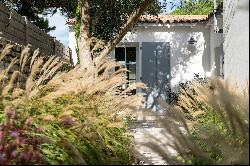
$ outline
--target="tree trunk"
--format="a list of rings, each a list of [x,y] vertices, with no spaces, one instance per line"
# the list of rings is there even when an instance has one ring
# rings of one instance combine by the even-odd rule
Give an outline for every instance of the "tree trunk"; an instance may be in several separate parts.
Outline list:
[[[82,68],[88,68],[93,62],[92,57],[91,59],[91,54],[90,43],[91,45],[90,36],[90,26],[91,24],[90,19],[89,4],[89,0],[80,0],[81,10],[81,19],[80,36],[78,45],[79,47],[79,56],[80,64]],[[124,25],[122,29],[113,40],[108,43],[100,54],[99,56],[99,60],[100,60],[106,57],[112,50],[123,38],[127,33],[128,31],[132,29],[134,24],[148,7],[149,6],[155,1],[153,0],[144,0],[140,5],[130,16],[127,21]]]
[[[81,68],[88,68],[90,65],[92,61],[91,57],[90,42],[90,15],[89,8],[90,8],[89,4],[89,0],[80,0],[81,14],[81,20],[80,35],[78,43],[79,49],[79,56],[80,64]]]

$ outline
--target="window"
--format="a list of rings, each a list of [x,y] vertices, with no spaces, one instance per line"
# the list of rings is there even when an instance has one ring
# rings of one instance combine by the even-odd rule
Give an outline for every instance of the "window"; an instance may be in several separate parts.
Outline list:
[[[136,47],[117,47],[115,50],[115,57],[116,61],[118,61],[122,66],[126,67],[129,71],[130,72],[126,72],[126,76],[129,83],[130,84],[136,82]],[[136,90],[135,90],[131,93],[135,94],[136,92]],[[124,89],[128,86],[126,85],[122,88]],[[115,69],[118,70],[118,68]]]

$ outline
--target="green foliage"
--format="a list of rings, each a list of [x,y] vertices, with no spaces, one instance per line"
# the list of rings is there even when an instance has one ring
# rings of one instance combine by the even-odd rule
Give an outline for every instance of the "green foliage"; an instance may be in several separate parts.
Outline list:
[[[173,11],[169,14],[172,15],[208,15],[212,13],[214,7],[213,0],[198,0],[192,1],[186,1],[182,2],[182,5],[178,7]],[[217,4],[219,4],[223,1],[221,0],[217,0]]]
[[[196,93],[190,93],[189,100],[195,101],[196,107],[188,107],[189,114],[192,118],[193,124],[191,130],[191,135],[193,139],[203,151],[203,152],[207,154],[211,161],[208,164],[206,160],[202,160],[196,157],[191,158],[190,164],[195,164],[204,165],[213,163],[218,164],[230,163],[245,164],[247,160],[242,160],[236,157],[232,157],[231,155],[237,155],[238,152],[244,156],[247,155],[245,147],[249,146],[249,133],[241,133],[241,130],[246,130],[243,128],[248,128],[249,119],[247,117],[247,108],[245,104],[245,101],[248,95],[244,96],[244,99],[238,103],[234,102],[242,98],[242,94],[238,96],[239,92],[234,92],[221,82],[217,82],[218,87],[214,86],[215,84],[206,83],[202,85],[212,91],[211,93],[219,93],[219,96],[206,94],[210,91],[203,91],[203,94],[196,88],[191,88],[198,84],[189,86],[192,90],[196,90]],[[230,116],[235,116],[241,121],[240,124],[233,122],[233,118]],[[214,92],[217,88],[221,88],[218,92]],[[237,105],[242,105],[242,107],[238,107]],[[208,96],[199,97],[203,95]],[[201,112],[197,114],[198,110]],[[184,91],[188,91],[188,88]],[[228,101],[226,99],[227,97]]]
[[[70,95],[71,96],[64,96],[50,102],[45,102],[38,100],[34,100],[26,111],[32,112],[36,111],[35,115],[40,118],[37,119],[37,124],[44,127],[43,135],[50,139],[50,143],[41,144],[41,150],[44,156],[44,159],[50,164],[58,164],[62,163],[67,164],[75,164],[79,162],[78,164],[83,164],[80,156],[84,156],[84,161],[88,164],[127,164],[130,162],[129,145],[129,137],[125,135],[126,131],[126,128],[116,128],[108,127],[106,126],[112,122],[102,113],[106,108],[101,107],[102,102],[100,101],[93,102],[90,100],[86,99],[81,95],[74,96]],[[60,115],[64,109],[71,105],[82,105],[86,108],[86,112],[83,114],[79,114],[82,108],[77,106],[70,109],[72,112],[72,117],[77,124],[73,126],[67,124],[60,119],[57,119]],[[68,147],[62,140],[67,141],[72,147]],[[48,110],[50,111],[48,116]]]
[[[43,16],[46,16],[48,13],[44,10],[46,9],[42,8],[36,7],[31,4],[30,4],[25,1],[21,1],[17,2],[13,1],[14,2],[10,2],[13,7],[10,8],[11,11],[12,9],[12,8],[19,14],[28,18],[28,20],[32,22],[42,30],[46,32],[47,33],[50,31],[55,30],[56,28],[55,26],[51,27],[49,25],[48,19]],[[1,0],[0,2],[2,2],[6,3],[8,1],[4,0]],[[54,14],[55,12],[54,10],[50,12],[50,14]]]
[[[166,145],[159,143],[159,139],[152,137],[153,139],[147,145],[161,156],[171,165],[189,164],[194,165],[248,165],[249,163],[249,89],[248,85],[242,91],[234,87],[230,83],[218,78],[217,78],[207,80],[204,84],[203,79],[201,82],[193,81],[183,87],[180,93],[179,99],[176,106],[170,106],[166,103],[162,103],[162,106],[166,113],[166,116],[160,121],[165,134],[163,140],[167,140]],[[177,153],[173,155],[171,150],[175,150]]]
[[[124,91],[118,88],[127,82],[123,73],[124,70],[118,71],[111,76],[109,70],[120,65],[114,60],[104,59],[89,69],[84,71],[78,66],[72,69],[63,66],[64,62],[58,57],[51,57],[45,61],[37,51],[32,56],[32,51],[27,47],[23,49],[20,62],[14,60],[9,64],[5,60],[11,57],[13,46],[8,44],[1,52],[0,60],[7,64],[5,68],[0,68],[0,164],[85,164],[110,164],[119,165],[132,164],[134,157],[130,150],[130,141],[131,137],[127,134],[127,125],[126,118],[131,116],[130,110],[140,105],[142,101],[141,94],[126,95],[132,90],[138,87],[143,88],[144,86],[138,83],[131,85]],[[19,62],[30,69],[28,77],[24,86],[22,81],[27,73],[23,73],[21,69],[10,72],[10,69]],[[102,71],[98,76],[94,73]],[[25,141],[20,143],[20,139]]]
[[[23,4],[30,6],[35,9],[39,9],[39,13],[43,12],[43,14],[52,14],[56,12],[58,10],[60,10],[62,14],[68,16],[68,17],[72,17],[74,14],[77,6],[78,0],[40,0],[4,0],[0,0],[6,4],[12,4],[15,6],[13,7]],[[30,8],[27,9],[31,10]],[[37,10],[34,11],[37,12]]]
[[[112,1],[108,3],[106,2],[108,1],[98,0],[94,0],[90,1],[90,6],[93,6],[90,8],[91,26],[90,30],[91,32],[91,36],[102,40],[107,41],[111,39],[118,34],[127,20],[128,16],[136,9],[137,9],[142,1],[143,0],[134,0],[126,1],[128,0],[116,1]],[[74,26],[74,28],[76,32],[76,37],[78,38],[80,34],[80,28],[81,20],[80,22],[81,17],[80,12],[80,6],[78,3],[78,6],[74,16],[75,17],[77,22]],[[160,13],[161,9],[160,5],[159,5],[156,0],[149,8],[146,12],[148,14],[152,14],[156,15]]]
[[[41,151],[37,147],[42,143],[39,137],[34,136],[31,134],[36,128],[32,127],[33,123],[33,119],[31,117],[25,118],[25,116],[20,117],[18,111],[12,106],[6,106],[4,110],[1,110],[0,114],[3,118],[0,122],[0,164],[3,165],[27,164],[42,164],[42,158]]]
[[[74,24],[73,28],[75,32],[76,39],[78,39],[80,35],[80,28],[81,24],[80,19],[81,21],[81,16],[80,12],[81,12],[80,4],[79,3],[76,9],[76,12],[74,18],[76,19],[76,23]]]
[[[113,38],[120,30],[124,24],[130,14],[138,7],[142,0],[129,0],[131,1],[125,0],[119,1],[95,0],[91,0],[90,3],[91,28],[90,30],[93,37],[104,40],[109,40]],[[22,15],[27,15],[30,20],[32,21],[42,29],[43,29],[47,32],[54,29],[54,27],[48,27],[48,20],[39,16],[40,13],[45,15],[50,14],[54,14],[58,10],[60,10],[62,14],[72,18],[76,17],[78,25],[74,26],[77,31],[77,36],[79,36],[80,20],[79,0],[70,0],[72,1],[64,0],[52,0],[48,1],[34,0],[29,1],[25,0],[0,0],[6,3],[8,2],[15,4],[15,9],[16,7],[18,13]],[[155,1],[152,6],[149,7],[147,13],[153,14],[157,14],[160,12],[161,8],[157,1]]]

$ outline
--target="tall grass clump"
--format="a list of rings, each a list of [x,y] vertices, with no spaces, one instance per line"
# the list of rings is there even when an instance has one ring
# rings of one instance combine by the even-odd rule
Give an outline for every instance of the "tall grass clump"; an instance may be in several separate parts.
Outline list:
[[[128,83],[125,77],[124,73],[127,69],[121,69],[117,71],[112,70],[120,65],[112,59],[105,58],[89,68],[84,70],[78,66],[68,71],[63,70],[65,63],[58,57],[52,57],[46,60],[40,55],[39,50],[32,52],[27,46],[22,52],[20,60],[13,59],[11,63],[0,71],[0,101],[1,145],[1,149],[0,164],[66,164],[131,164],[134,156],[130,154],[130,140],[131,138],[127,132],[127,126],[126,121],[132,114],[132,110],[142,105],[143,99],[143,94],[131,95],[131,91],[137,88],[146,88],[143,84],[137,83],[130,85],[125,89],[119,88],[123,85]],[[1,53],[1,62],[12,53],[13,46],[7,45]],[[29,65],[30,72],[27,78],[22,70]],[[19,64],[19,70],[10,72],[14,64]],[[22,80],[26,80],[23,85]]]
[[[212,164],[249,165],[249,89],[248,84],[242,91],[228,82],[219,78],[207,79],[207,83],[201,84],[194,83],[189,85],[189,88],[182,89],[182,90],[177,106],[170,106],[164,102],[160,103],[165,110],[166,116],[160,120],[162,125],[164,138],[166,142],[152,138],[152,141],[147,145],[160,155],[170,164],[200,164],[198,165]]]

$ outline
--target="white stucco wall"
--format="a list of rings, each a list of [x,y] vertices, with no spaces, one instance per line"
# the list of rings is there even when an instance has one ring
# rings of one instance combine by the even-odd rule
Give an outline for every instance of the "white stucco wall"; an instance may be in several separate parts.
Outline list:
[[[74,65],[77,63],[77,56],[76,49],[77,45],[75,35],[75,33],[73,29],[72,25],[68,25],[69,27],[69,47],[72,51],[72,58]]]
[[[215,33],[214,30],[214,17],[213,17],[209,20],[208,25],[211,25],[210,32],[210,63],[211,71],[210,75],[218,75],[218,74],[220,71],[220,66],[217,66],[216,61],[216,57],[215,49],[223,46],[223,41],[224,41],[223,37],[223,33]],[[223,17],[224,16],[220,15],[216,17],[217,21],[217,25],[219,29],[223,29]],[[220,65],[222,65],[221,63]]]
[[[225,62],[224,71],[225,69],[225,77],[226,79],[230,77],[235,81],[242,87],[246,81],[249,81],[249,0],[224,0],[224,12],[223,10],[224,16],[224,36],[225,40],[224,44]]]
[[[170,52],[171,56],[170,60],[171,66],[171,85],[173,89],[180,82],[184,82],[193,79],[194,73],[198,73],[202,76],[210,76],[211,72],[210,69],[210,30],[211,26],[207,26],[206,24],[189,24],[188,23],[181,25],[176,24],[161,26],[152,26],[153,24],[146,26],[140,26],[133,32],[128,33],[124,38],[122,42],[138,42],[140,46],[142,42],[170,42]],[[198,42],[193,45],[188,44],[189,39],[192,35]],[[139,48],[139,55],[142,56],[141,51]],[[141,71],[138,72],[141,74]]]

